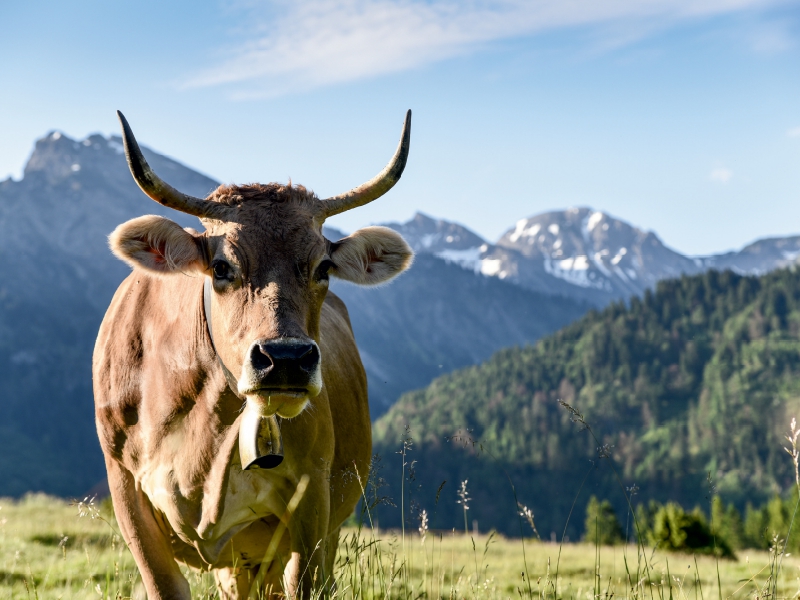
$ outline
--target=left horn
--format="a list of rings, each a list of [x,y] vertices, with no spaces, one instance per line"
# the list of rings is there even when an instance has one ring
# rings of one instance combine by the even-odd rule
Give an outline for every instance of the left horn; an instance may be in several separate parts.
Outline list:
[[[145,159],[126,119],[121,112],[116,111],[122,128],[124,149],[131,174],[138,185],[146,195],[163,205],[173,209],[200,217],[221,218],[216,214],[224,210],[223,206],[182,193],[165,182],[155,174]]]
[[[394,156],[384,169],[375,177],[369,181],[345,193],[321,201],[323,216],[326,218],[366,204],[380,197],[390,190],[399,180],[405,167],[410,147],[411,110],[408,110],[404,122],[401,138]]]

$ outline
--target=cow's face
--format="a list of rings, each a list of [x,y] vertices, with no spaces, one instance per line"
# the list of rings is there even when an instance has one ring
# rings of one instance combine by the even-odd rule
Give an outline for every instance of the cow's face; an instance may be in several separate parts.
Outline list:
[[[186,230],[163,217],[147,216],[130,221],[117,228],[110,239],[113,252],[128,263],[161,275],[175,276],[200,275],[209,277],[212,283],[212,322],[216,350],[228,369],[238,377],[238,391],[264,415],[278,414],[283,417],[296,417],[322,388],[319,338],[321,310],[331,276],[366,285],[382,284],[409,267],[413,254],[401,236],[388,228],[368,227],[336,243],[325,239],[320,231],[322,223],[315,208],[320,201],[303,187],[274,185],[222,186],[207,199],[230,208],[226,220],[204,219],[205,233]]]
[[[348,192],[323,200],[299,186],[266,185],[222,186],[204,200],[177,192],[150,169],[123,115],[119,113],[127,161],[135,181],[146,194],[163,205],[200,217],[207,230],[202,233],[186,230],[164,217],[144,216],[119,226],[110,237],[113,253],[130,264],[164,276],[200,275],[209,277],[213,286],[211,315],[216,349],[225,366],[238,378],[238,392],[263,415],[297,416],[322,387],[321,355],[318,343],[322,305],[331,275],[359,284],[374,285],[387,281],[409,267],[413,254],[401,236],[386,228],[370,227],[332,244],[320,234],[325,218],[368,203],[386,193],[399,179],[405,167],[410,143],[410,114],[408,110],[399,145],[392,160],[378,176]]]

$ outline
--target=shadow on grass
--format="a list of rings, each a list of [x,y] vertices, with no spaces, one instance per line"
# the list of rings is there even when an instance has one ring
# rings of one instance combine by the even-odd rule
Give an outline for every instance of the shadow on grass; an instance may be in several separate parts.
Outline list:
[[[25,574],[0,570],[0,585],[12,585],[16,583],[23,583],[27,585],[32,583],[36,586],[41,585],[41,578],[29,576]]]
[[[86,546],[106,548],[111,546],[112,542],[111,536],[107,534],[93,534],[85,533],[58,535],[49,533],[45,534],[35,535],[30,538],[30,541],[45,546],[53,547],[54,546],[70,548],[79,548]]]

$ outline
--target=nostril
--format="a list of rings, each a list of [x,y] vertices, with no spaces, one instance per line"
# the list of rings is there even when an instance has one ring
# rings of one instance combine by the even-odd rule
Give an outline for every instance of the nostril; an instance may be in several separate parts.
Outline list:
[[[309,372],[313,371],[319,365],[319,350],[315,344],[306,344],[307,348],[303,354],[299,358],[299,365],[304,371]]]
[[[272,358],[268,352],[268,349],[257,343],[253,345],[251,352],[251,364],[255,370],[260,371],[270,369],[274,364]]]

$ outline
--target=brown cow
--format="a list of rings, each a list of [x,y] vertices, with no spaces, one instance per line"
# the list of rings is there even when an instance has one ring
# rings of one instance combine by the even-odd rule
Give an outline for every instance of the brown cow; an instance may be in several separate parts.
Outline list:
[[[259,589],[307,598],[313,587],[329,586],[340,526],[357,504],[368,469],[371,438],[366,379],[344,304],[328,290],[329,275],[363,285],[381,284],[407,269],[414,255],[400,235],[382,227],[368,227],[334,243],[320,233],[325,218],[379,198],[400,179],[409,151],[410,110],[398,148],[388,167],[371,181],[340,196],[322,200],[301,186],[273,184],[220,187],[204,199],[185,196],[158,178],[147,164],[124,117],[120,114],[128,165],[144,193],[164,205],[199,217],[206,231],[199,233],[159,216],[144,216],[120,225],[110,236],[111,251],[135,269],[118,289],[102,323],[94,351],[93,370],[97,426],[116,514],[124,537],[135,558],[149,598],[190,598],[190,588],[176,561],[204,570],[213,569],[223,598],[245,598],[255,581]],[[275,455],[282,441],[284,460]]]

